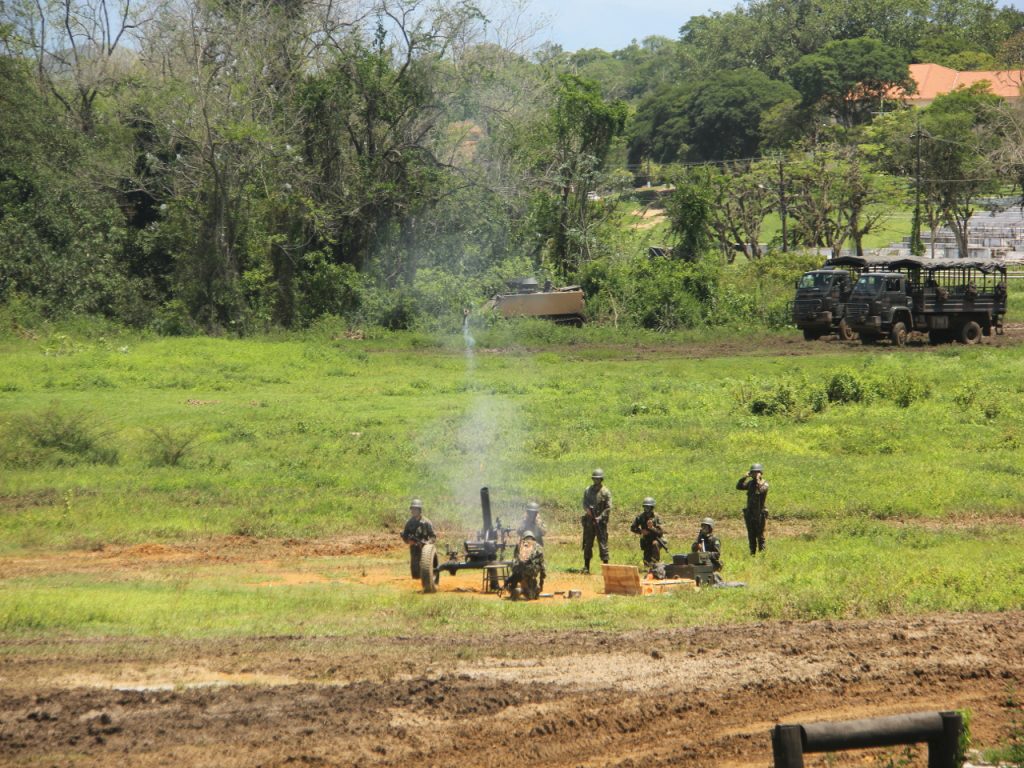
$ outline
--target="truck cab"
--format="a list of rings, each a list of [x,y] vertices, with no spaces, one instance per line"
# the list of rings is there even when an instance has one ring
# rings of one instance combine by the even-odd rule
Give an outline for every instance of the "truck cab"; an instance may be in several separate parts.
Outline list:
[[[849,271],[845,269],[825,267],[821,269],[809,271],[797,280],[795,297],[792,307],[792,321],[797,328],[801,329],[805,340],[816,340],[827,334],[835,333],[840,340],[848,340],[854,337],[846,319],[845,305],[853,286],[853,279]]]
[[[886,271],[863,273],[853,288],[847,304],[848,321],[865,344],[875,343],[884,336],[891,338],[895,344],[902,346],[906,343],[907,334],[914,328],[912,287],[906,274]]]

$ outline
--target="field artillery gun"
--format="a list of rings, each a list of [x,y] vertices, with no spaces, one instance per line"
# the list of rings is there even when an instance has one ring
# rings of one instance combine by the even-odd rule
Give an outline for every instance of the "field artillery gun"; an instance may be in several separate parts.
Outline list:
[[[937,259],[906,257],[888,261],[882,271],[862,273],[846,303],[846,316],[851,328],[859,334],[864,344],[873,344],[887,336],[895,346],[904,346],[911,331],[927,333],[931,344],[954,341],[970,344],[978,343],[982,337],[1001,332],[1007,305],[1007,281],[1005,264],[991,259]],[[833,261],[838,265],[865,261],[856,257],[845,257]]]
[[[452,575],[464,569],[487,570],[487,589],[497,592],[501,589],[503,580],[502,569],[507,570],[514,563],[505,557],[506,549],[511,546],[511,536],[513,529],[502,526],[500,517],[492,524],[489,488],[483,487],[480,491],[483,527],[472,540],[464,540],[462,551],[446,547],[446,561],[440,561],[435,543],[428,543],[423,546],[420,563],[420,579],[425,593],[436,592],[442,570]]]

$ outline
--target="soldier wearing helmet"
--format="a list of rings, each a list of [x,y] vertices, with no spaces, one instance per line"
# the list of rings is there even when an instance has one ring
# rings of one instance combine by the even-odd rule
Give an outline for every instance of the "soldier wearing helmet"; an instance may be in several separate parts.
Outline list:
[[[517,528],[517,532],[521,538],[529,531],[533,534],[538,544],[543,545],[546,528],[540,515],[540,505],[534,501],[527,503],[525,515]]]
[[[737,490],[745,491],[747,495],[747,502],[744,511],[744,518],[747,530],[750,552],[752,556],[765,549],[765,526],[768,513],[765,503],[769,488],[768,484],[764,479],[764,468],[760,463],[754,463],[747,474],[740,478],[736,485]]]
[[[642,512],[636,516],[630,528],[631,532],[639,535],[639,542],[643,555],[644,568],[653,568],[660,560],[660,551],[664,545],[664,532],[660,520],[655,513],[655,500],[651,497],[646,497],[642,503]]]
[[[513,600],[522,597],[529,599],[537,599],[542,591],[546,575],[543,547],[536,537],[534,531],[527,529],[520,532],[520,540],[515,549],[512,567],[504,586],[509,592]]]
[[[405,525],[401,535],[402,540],[410,547],[410,563],[411,575],[413,579],[420,579],[420,563],[422,547],[425,543],[432,543],[436,541],[436,535],[430,521],[422,516],[423,506],[421,500],[417,498],[412,500],[410,504],[410,518]]]
[[[600,469],[595,469],[592,473],[592,484],[586,488],[583,497],[584,514],[581,518],[582,530],[582,545],[584,561],[583,573],[589,574],[594,542],[597,539],[601,563],[608,563],[609,556],[608,545],[608,525],[612,504],[611,493],[604,485],[604,472]]]
[[[722,570],[721,551],[721,546],[719,538],[713,534],[714,526],[713,518],[707,517],[701,521],[700,530],[691,548],[691,552],[708,552],[715,571]]]

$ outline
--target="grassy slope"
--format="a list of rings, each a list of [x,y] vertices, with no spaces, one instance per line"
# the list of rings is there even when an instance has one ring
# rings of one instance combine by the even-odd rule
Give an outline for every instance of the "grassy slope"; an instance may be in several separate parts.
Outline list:
[[[478,334],[476,353],[468,357],[459,338],[390,337],[375,342],[325,338],[234,341],[212,339],[3,341],[6,364],[0,374],[0,419],[5,431],[0,539],[4,552],[240,534],[308,537],[343,532],[397,530],[410,495],[423,496],[430,516],[453,538],[478,523],[478,486],[491,485],[496,513],[510,519],[528,498],[538,498],[555,533],[575,532],[578,500],[593,465],[604,466],[618,506],[613,535],[615,559],[636,559],[635,544],[625,529],[643,495],[654,495],[676,543],[685,541],[703,515],[738,520],[741,500],[732,485],[752,460],[765,462],[772,485],[770,504],[775,517],[807,521],[807,534],[774,542],[768,563],[746,561],[739,537],[725,540],[730,577],[750,582],[752,588],[670,600],[555,605],[530,614],[528,626],[626,627],[654,620],[717,621],[963,609],[1004,609],[1024,606],[1024,567],[1018,562],[1024,535],[1007,519],[1021,517],[1022,375],[1024,348],[950,348],[904,353],[880,349],[792,358],[745,356],[704,359],[682,358],[677,347],[606,343],[596,330],[550,332],[564,343],[527,350],[508,329]],[[500,629],[511,608],[447,595],[426,603],[414,596],[358,587],[253,588],[251,574],[226,568],[183,571],[155,584],[77,576],[0,581],[0,630],[38,632],[221,634],[279,631],[347,633]],[[783,385],[798,393],[821,388],[840,369],[867,383],[920,382],[931,394],[903,409],[879,398],[868,404],[832,405],[819,414],[802,405],[788,415],[754,416],[748,402]],[[47,412],[86,415],[102,445],[119,453],[114,465],[83,463],[72,453],[40,450],[24,442],[25,426]],[[199,443],[180,466],[154,466],[152,428],[199,435]],[[577,565],[576,547],[549,547],[553,568]],[[887,525],[886,519],[934,518],[937,530]],[[327,560],[315,566],[334,578],[359,562]],[[941,525],[949,517],[968,520],[954,531]],[[380,616],[400,616],[381,628]]]

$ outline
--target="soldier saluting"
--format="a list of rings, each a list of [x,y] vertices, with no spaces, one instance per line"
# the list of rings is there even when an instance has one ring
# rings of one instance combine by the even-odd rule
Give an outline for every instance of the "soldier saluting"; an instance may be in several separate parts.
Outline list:
[[[769,487],[763,476],[765,470],[761,464],[755,463],[751,467],[747,474],[739,479],[736,485],[737,490],[745,491],[747,495],[747,502],[744,511],[744,518],[747,530],[750,552],[752,556],[765,549],[765,526],[767,513],[765,502]]]
[[[422,515],[422,503],[420,499],[413,499],[410,504],[410,518],[405,525],[401,534],[401,539],[410,547],[410,560],[411,578],[420,579],[420,563],[423,544],[436,542],[436,536],[431,522]]]
[[[645,568],[651,568],[660,561],[660,555],[661,543],[664,533],[660,520],[655,513],[655,500],[651,497],[646,497],[642,503],[642,512],[636,516],[630,528],[631,532],[640,535],[639,543],[643,554],[643,560]]]
[[[604,475],[602,469],[595,469],[592,473],[592,484],[584,491],[583,504],[584,513],[581,519],[582,529],[582,545],[584,560],[583,573],[589,574],[594,542],[596,538],[602,563],[608,563],[609,558],[607,529],[611,510],[611,492],[603,485]]]

